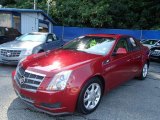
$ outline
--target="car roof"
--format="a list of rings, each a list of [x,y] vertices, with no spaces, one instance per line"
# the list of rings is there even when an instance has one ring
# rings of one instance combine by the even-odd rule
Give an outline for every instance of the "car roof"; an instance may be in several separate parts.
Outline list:
[[[124,36],[128,36],[130,35],[117,34],[89,34],[84,36],[98,37],[111,37],[116,38]]]
[[[42,35],[46,35],[50,33],[44,32],[30,32],[32,33],[27,33],[29,34]]]

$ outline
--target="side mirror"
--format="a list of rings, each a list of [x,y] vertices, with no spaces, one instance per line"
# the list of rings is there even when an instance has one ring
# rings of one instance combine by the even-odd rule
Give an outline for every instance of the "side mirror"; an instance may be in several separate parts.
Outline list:
[[[117,52],[115,53],[118,54],[126,54],[127,52],[128,51],[124,48],[118,48]]]
[[[156,46],[160,46],[160,43],[157,43]]]

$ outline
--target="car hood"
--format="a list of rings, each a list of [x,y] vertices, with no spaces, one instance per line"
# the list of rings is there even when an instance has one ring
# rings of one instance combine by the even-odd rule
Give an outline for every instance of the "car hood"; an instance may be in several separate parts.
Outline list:
[[[69,69],[92,61],[97,59],[98,58],[103,57],[100,55],[91,54],[79,51],[71,50],[66,50],[58,49],[60,50],[56,50],[48,52],[49,53],[45,52],[29,56],[26,60],[23,61],[23,66],[26,70],[29,66],[29,68],[35,68],[33,69],[49,72],[53,71],[52,72],[56,70],[61,71],[65,69]]]
[[[0,48],[10,48],[15,49],[13,48],[18,49],[16,48],[20,49],[18,48],[26,49],[30,49],[34,48],[34,47],[39,45],[43,43],[39,42],[27,41],[23,41],[13,40],[15,41],[8,42],[0,45]]]

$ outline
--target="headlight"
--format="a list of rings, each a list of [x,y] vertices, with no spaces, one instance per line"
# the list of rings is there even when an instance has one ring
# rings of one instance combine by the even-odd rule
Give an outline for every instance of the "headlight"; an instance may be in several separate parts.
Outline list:
[[[32,50],[26,50],[24,53],[24,55],[31,55],[32,54]]]
[[[72,71],[70,70],[66,71],[64,71],[59,73],[54,76],[47,88],[47,90],[64,90],[67,84],[67,83]]]

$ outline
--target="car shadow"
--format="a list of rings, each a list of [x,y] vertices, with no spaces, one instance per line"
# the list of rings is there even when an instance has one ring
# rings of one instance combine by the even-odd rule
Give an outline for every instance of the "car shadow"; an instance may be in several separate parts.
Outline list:
[[[100,120],[106,118],[106,113],[107,113],[112,115],[109,115],[108,114],[108,118],[109,120],[111,116],[113,117],[113,113],[111,114],[110,112],[111,109],[117,109],[117,107],[122,110],[124,109],[124,106],[122,105],[126,104],[122,102],[125,101],[122,99],[126,97],[126,91],[128,91],[128,89],[131,89],[131,93],[135,91],[136,90],[132,91],[134,89],[138,86],[142,86],[141,85],[140,81],[136,80],[131,80],[127,82],[118,87],[111,91],[106,95],[104,95],[100,104],[98,108],[93,113],[86,115],[81,114],[77,113],[70,114],[68,115],[54,116],[41,112],[34,110],[29,107],[23,102],[18,98],[14,99],[11,103],[7,111],[7,114],[8,120],[13,120],[17,119],[17,120],[21,119],[26,120],[32,119],[37,120],[45,120],[43,119],[52,120]],[[117,104],[117,100],[121,102],[121,104]],[[133,101],[131,100],[130,100],[131,102]],[[128,94],[127,96],[129,97]],[[140,85],[137,85],[138,84]]]
[[[66,115],[62,115],[56,116],[50,115],[46,113],[41,112],[33,109],[28,106],[17,97],[17,98],[13,100],[8,108],[7,112],[7,116],[8,120],[22,120],[20,119],[27,120],[31,120],[29,119],[38,120],[45,120],[43,119],[52,120],[67,120],[76,119],[80,120],[87,119],[84,116],[78,113],[75,113]]]

